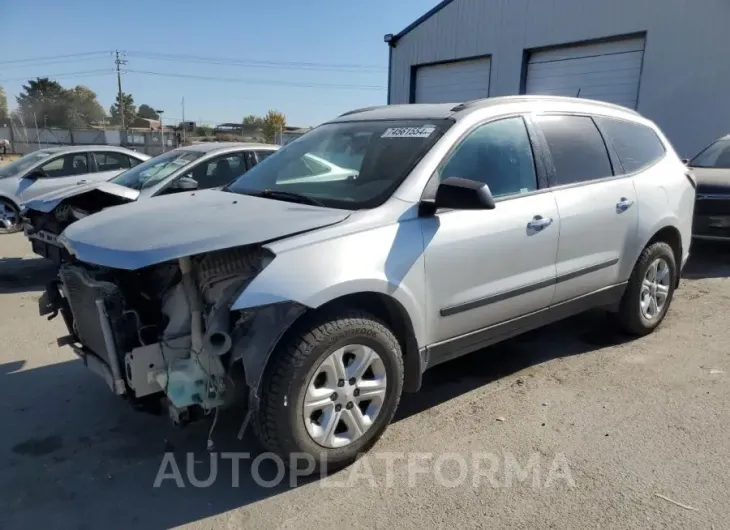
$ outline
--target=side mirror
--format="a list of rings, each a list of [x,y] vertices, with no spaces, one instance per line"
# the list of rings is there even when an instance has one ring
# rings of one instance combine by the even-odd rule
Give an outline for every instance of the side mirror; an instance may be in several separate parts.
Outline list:
[[[434,202],[436,209],[440,208],[470,210],[490,210],[496,207],[493,197],[487,184],[472,180],[454,177],[447,178],[438,186]]]
[[[35,180],[39,179],[46,178],[49,176],[47,174],[44,170],[40,169],[35,169],[30,173],[22,177],[31,180]]]
[[[681,159],[682,163],[686,165],[689,164],[689,159],[683,158],[685,159]]]
[[[173,188],[178,191],[194,191],[198,189],[198,182],[194,179],[190,177],[181,177],[174,183]]]

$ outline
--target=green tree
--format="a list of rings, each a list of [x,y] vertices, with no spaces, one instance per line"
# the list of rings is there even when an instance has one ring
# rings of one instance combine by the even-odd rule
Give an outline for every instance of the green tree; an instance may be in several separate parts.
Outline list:
[[[68,119],[68,125],[72,127],[83,127],[98,123],[105,117],[105,111],[97,99],[96,93],[84,86],[78,86],[67,91],[65,96],[68,103],[67,109]]]
[[[242,119],[242,124],[246,126],[252,126],[260,128],[263,127],[263,118],[253,115],[247,115]]]
[[[4,124],[9,121],[9,117],[7,97],[3,87],[0,85],[0,124]]]
[[[124,119],[125,127],[129,128],[137,116],[137,112],[132,95],[128,94],[122,93],[124,112]],[[119,107],[120,98],[118,93],[114,104],[111,105],[110,109],[111,121],[113,125],[121,125],[121,115]]]
[[[212,134],[212,127],[207,126],[203,125],[199,125],[201,126],[197,126],[194,132],[195,136],[200,136],[204,137],[213,135]]]
[[[275,110],[269,110],[263,119],[262,130],[266,142],[270,143],[274,143],[281,133],[286,125],[286,118],[284,114]]]
[[[39,126],[50,126],[63,127],[67,125],[68,119],[68,93],[59,83],[48,78],[37,78],[33,80],[29,80],[27,84],[22,86],[22,91],[16,98],[19,114],[27,126],[32,126],[37,121]]]
[[[154,109],[154,108],[146,104],[139,105],[137,112],[137,116],[141,118],[149,119],[154,120],[159,120],[160,116]]]

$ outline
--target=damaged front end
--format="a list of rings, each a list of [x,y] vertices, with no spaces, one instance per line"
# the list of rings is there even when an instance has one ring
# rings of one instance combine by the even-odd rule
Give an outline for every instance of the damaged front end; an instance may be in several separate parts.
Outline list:
[[[80,262],[63,264],[59,271],[59,279],[50,284],[40,301],[40,314],[52,317],[61,312],[70,334],[59,340],[59,344],[70,344],[87,366],[102,376],[113,392],[128,399],[138,409],[157,413],[166,407],[174,422],[181,425],[234,401],[234,381],[231,370],[235,361],[241,359],[245,369],[251,368],[251,375],[246,374],[246,382],[256,387],[267,358],[286,327],[305,310],[297,304],[289,303],[242,311],[231,311],[231,304],[243,290],[273,259],[273,254],[259,245],[249,245],[170,261],[133,271],[92,265]]]
[[[34,253],[52,261],[57,265],[72,258],[57,238],[68,226],[77,221],[108,208],[136,201],[140,192],[109,183],[102,182],[70,187],[26,202],[20,216],[25,236],[30,242]]]

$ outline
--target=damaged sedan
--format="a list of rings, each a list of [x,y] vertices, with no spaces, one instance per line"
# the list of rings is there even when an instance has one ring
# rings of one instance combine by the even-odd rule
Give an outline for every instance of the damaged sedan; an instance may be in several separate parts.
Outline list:
[[[86,180],[72,183],[76,185],[58,186],[52,191],[25,202],[22,214],[22,224],[25,235],[30,241],[33,252],[58,264],[69,258],[56,238],[71,223],[107,208],[149,198],[199,189],[207,189],[224,186],[253,167],[276,150],[279,146],[253,143],[211,142],[179,148],[152,158],[146,157],[146,161],[111,178],[93,182]]]
[[[393,418],[402,393],[418,391],[425,370],[518,334],[592,308],[605,308],[622,330],[637,336],[651,333],[663,320],[689,254],[694,188],[684,166],[654,123],[623,107],[580,99],[524,96],[473,101],[463,104],[401,105],[355,110],[309,131],[222,189],[187,192],[110,208],[69,225],[58,239],[73,259],[61,265],[58,276],[39,301],[41,315],[62,315],[69,332],[59,343],[70,345],[86,365],[104,378],[110,389],[140,410],[165,411],[178,426],[246,400],[247,413],[239,434],[251,425],[265,447],[289,463],[288,454],[307,455],[316,467],[330,470],[347,465],[375,444]],[[563,162],[588,135],[596,161],[595,179],[566,186]],[[626,151],[606,151],[631,132],[660,144],[636,168],[619,164]],[[594,218],[612,230],[596,238]],[[327,174],[329,165],[341,168],[334,176]]]

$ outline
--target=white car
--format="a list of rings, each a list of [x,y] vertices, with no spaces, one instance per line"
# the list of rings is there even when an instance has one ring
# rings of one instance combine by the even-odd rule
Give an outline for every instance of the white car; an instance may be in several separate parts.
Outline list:
[[[20,214],[22,203],[44,194],[69,186],[107,180],[127,169],[149,159],[148,155],[121,147],[104,145],[85,145],[42,149],[28,154],[10,164],[0,168],[0,234],[17,232],[22,229]]]

